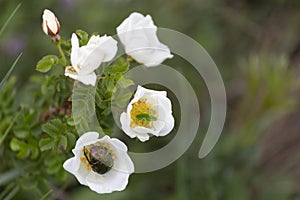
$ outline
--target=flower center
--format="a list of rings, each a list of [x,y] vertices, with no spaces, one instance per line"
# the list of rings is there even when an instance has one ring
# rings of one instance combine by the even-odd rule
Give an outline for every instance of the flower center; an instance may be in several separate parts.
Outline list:
[[[134,103],[133,102],[132,108],[130,112],[131,121],[130,125],[132,128],[138,126],[140,126],[148,128],[153,128],[151,122],[157,120],[156,112],[154,109],[153,105],[146,102],[146,99],[141,99]]]

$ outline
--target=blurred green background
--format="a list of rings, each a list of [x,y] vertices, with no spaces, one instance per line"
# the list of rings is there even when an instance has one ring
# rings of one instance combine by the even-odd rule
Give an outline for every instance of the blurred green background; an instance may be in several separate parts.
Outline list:
[[[224,80],[227,94],[228,108],[226,123],[221,137],[213,151],[205,159],[197,159],[198,151],[207,128],[210,116],[210,99],[204,83],[199,76],[194,75],[192,69],[181,67],[184,74],[192,80],[193,86],[202,88],[198,95],[201,108],[201,119],[199,133],[193,144],[179,160],[162,170],[145,174],[135,174],[131,176],[127,190],[107,195],[99,195],[80,185],[74,180],[70,181],[74,184],[62,188],[53,186],[52,199],[106,199],[110,200],[127,199],[205,199],[226,199],[230,200],[253,199],[269,200],[300,199],[300,116],[299,91],[300,33],[300,1],[294,0],[147,0],[56,0],[32,1],[0,0],[0,26],[4,24],[8,17],[18,4],[23,3],[0,39],[0,80],[2,78],[19,53],[24,52],[14,72],[17,77],[18,91],[22,89],[31,74],[39,74],[35,70],[36,63],[43,55],[57,53],[50,40],[41,30],[41,16],[45,7],[54,11],[61,24],[61,36],[68,39],[76,29],[82,29],[90,33],[95,32],[102,34],[114,35],[116,27],[133,11],[151,15],[157,26],[176,30],[188,35],[203,45],[218,66]],[[24,199],[32,194],[19,194],[15,199]],[[165,138],[166,142],[171,138]]]

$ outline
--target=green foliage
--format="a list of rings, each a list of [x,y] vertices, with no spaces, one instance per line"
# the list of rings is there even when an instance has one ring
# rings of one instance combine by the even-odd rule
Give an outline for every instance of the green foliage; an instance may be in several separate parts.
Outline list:
[[[19,190],[31,190],[36,189],[41,197],[49,192],[50,184],[54,183],[61,184],[66,180],[67,174],[63,167],[63,162],[72,155],[71,152],[79,135],[85,132],[90,131],[94,124],[100,124],[103,129],[94,131],[110,133],[114,122],[112,118],[111,107],[111,103],[113,95],[117,88],[121,88],[125,89],[134,84],[132,80],[126,79],[122,75],[129,70],[129,63],[122,58],[120,59],[112,66],[107,67],[99,80],[97,87],[87,86],[79,82],[74,83],[73,93],[72,91],[73,81],[61,74],[65,66],[62,60],[63,56],[47,55],[40,60],[37,65],[36,70],[43,73],[50,72],[47,76],[33,75],[30,79],[29,84],[24,87],[20,93],[15,93],[15,78],[10,79],[0,92],[0,97],[1,101],[0,108],[0,131],[0,152],[1,158],[6,160],[5,165],[0,166],[0,172],[4,172],[10,173],[9,169],[19,166],[24,166],[22,173],[7,180],[8,185],[0,195],[7,198],[11,195],[15,195]],[[81,30],[75,31],[80,40],[80,45],[85,45],[89,39],[88,34]],[[60,42],[64,55],[70,55],[70,40],[61,40]],[[117,100],[119,103],[130,98],[131,94],[126,94]],[[62,68],[62,70],[54,70],[53,65],[57,68]],[[5,179],[5,173],[0,178]]]
[[[89,40],[89,36],[88,33],[82,30],[76,30],[76,34],[79,38],[80,42],[80,46],[86,45],[87,44]]]
[[[36,70],[40,72],[45,73],[51,70],[51,68],[59,63],[59,58],[57,56],[53,55],[49,55],[45,56],[37,63]]]
[[[97,118],[100,119],[99,123],[103,130],[106,134],[110,134],[112,129],[115,125],[115,121],[113,119],[112,113],[112,109],[115,106],[124,107],[132,96],[131,90],[127,90],[130,86],[135,85],[133,81],[124,77],[124,74],[128,71],[130,66],[130,62],[121,57],[116,61],[116,62],[109,66],[105,68],[103,73],[99,80],[95,94],[96,112]],[[119,90],[122,89],[122,91]]]

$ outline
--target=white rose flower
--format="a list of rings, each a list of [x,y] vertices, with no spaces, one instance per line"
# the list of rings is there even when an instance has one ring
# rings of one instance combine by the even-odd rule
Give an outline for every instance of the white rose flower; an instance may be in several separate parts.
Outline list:
[[[102,37],[93,35],[88,42],[87,45],[79,47],[79,41],[75,33],[72,34],[71,43],[72,43],[71,56],[70,56],[72,66],[67,66],[65,70],[65,75],[70,77],[83,83],[87,85],[89,84],[95,86],[96,82],[96,75],[94,71],[99,67],[102,62],[107,62],[113,59],[116,54],[117,50],[117,41],[110,36],[103,35]]]
[[[60,24],[54,13],[47,9],[45,9],[43,13],[42,19],[43,19],[42,25],[42,29],[45,34],[48,35],[53,36],[57,35],[60,31]]]
[[[170,53],[170,49],[159,41],[157,35],[157,28],[154,24],[150,15],[144,16],[142,14],[134,12],[120,24],[117,28],[117,32],[118,36],[125,47],[125,52],[138,62],[143,64],[148,67],[156,66],[162,63],[165,59],[174,57]]]
[[[137,137],[142,142],[149,140],[149,135],[160,136],[164,136],[171,132],[174,126],[174,119],[172,115],[172,108],[171,101],[167,97],[166,91],[157,91],[148,89],[138,86],[138,87],[133,99],[130,102],[127,108],[127,113],[123,112],[120,117],[120,121],[122,126],[122,130],[130,137],[133,138]]]
[[[64,169],[73,174],[82,185],[86,185],[92,190],[98,193],[110,193],[114,191],[121,191],[125,189],[128,183],[129,175],[134,172],[134,165],[127,153],[127,147],[124,143],[117,139],[106,136],[98,140],[99,134],[96,132],[87,132],[78,139],[75,147],[72,151],[75,156],[67,160],[63,165]]]

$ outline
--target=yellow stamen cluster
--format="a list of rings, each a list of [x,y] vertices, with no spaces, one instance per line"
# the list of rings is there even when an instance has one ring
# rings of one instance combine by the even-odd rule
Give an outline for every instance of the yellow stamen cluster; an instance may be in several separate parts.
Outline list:
[[[133,102],[132,108],[130,112],[131,121],[130,125],[132,128],[138,126],[146,127],[147,128],[151,128],[150,123],[150,121],[138,119],[137,116],[137,115],[142,114],[148,114],[153,116],[155,115],[155,111],[153,109],[153,105],[146,102],[146,99],[141,99],[134,103]]]

